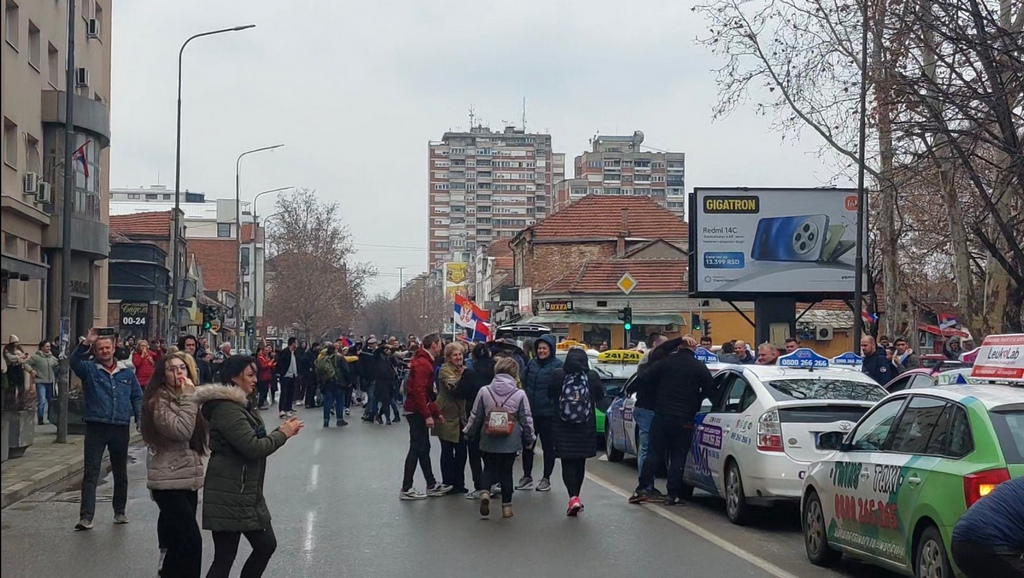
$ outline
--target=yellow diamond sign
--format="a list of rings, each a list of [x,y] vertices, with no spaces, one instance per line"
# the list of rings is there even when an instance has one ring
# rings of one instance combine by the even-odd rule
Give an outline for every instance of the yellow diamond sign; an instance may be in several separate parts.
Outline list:
[[[627,272],[620,278],[620,279],[617,283],[618,288],[625,294],[628,295],[636,287],[638,283],[634,277]]]

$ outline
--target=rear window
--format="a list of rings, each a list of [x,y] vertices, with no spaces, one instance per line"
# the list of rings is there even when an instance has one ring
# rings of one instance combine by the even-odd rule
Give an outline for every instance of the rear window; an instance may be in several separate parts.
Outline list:
[[[1008,464],[1024,464],[1024,411],[1017,410],[1013,411],[999,411],[990,413],[991,418],[1005,459]]]
[[[849,380],[826,378],[816,378],[794,379],[790,378],[769,381],[764,383],[777,401],[784,401],[792,399],[801,400],[847,400],[876,402],[884,398],[887,394],[886,390],[878,385]]]

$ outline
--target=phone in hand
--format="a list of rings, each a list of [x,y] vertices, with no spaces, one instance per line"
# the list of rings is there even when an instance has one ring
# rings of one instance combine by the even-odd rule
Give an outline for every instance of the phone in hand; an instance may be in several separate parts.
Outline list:
[[[102,327],[97,329],[97,335],[100,337],[112,337],[115,335],[115,331],[113,327]]]

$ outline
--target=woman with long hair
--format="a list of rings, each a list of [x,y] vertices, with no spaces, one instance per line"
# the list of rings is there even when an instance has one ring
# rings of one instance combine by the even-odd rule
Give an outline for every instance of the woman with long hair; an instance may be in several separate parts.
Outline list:
[[[151,379],[143,394],[141,427],[142,437],[149,447],[147,485],[160,511],[157,523],[158,542],[161,548],[160,577],[200,577],[202,563],[202,536],[196,520],[199,488],[204,484],[203,459],[207,452],[207,424],[198,410],[199,405],[195,396],[197,373],[189,355],[178,351],[156,361]]]
[[[472,350],[472,366],[467,368],[460,379],[455,391],[456,395],[466,401],[465,416],[468,421],[478,395],[479,391],[493,381],[495,376],[495,361],[492,357],[489,346],[485,343],[477,343]],[[483,474],[483,463],[484,457],[480,447],[480,438],[476,437],[467,437],[466,442],[469,464],[475,490],[467,494],[467,499],[475,500],[480,498],[487,487]]]
[[[566,487],[569,497],[566,515],[574,518],[584,508],[579,496],[585,476],[586,460],[596,455],[595,431],[596,401],[604,397],[604,388],[597,373],[590,368],[586,350],[573,348],[568,351],[563,367],[555,370],[551,379],[548,393],[557,410],[552,422],[552,431],[556,455],[561,461],[563,482]]]
[[[255,358],[233,354],[222,363],[220,374],[221,385],[203,386],[201,396],[204,401],[201,412],[210,423],[210,444],[211,456],[208,463],[204,488],[203,528],[212,531],[215,549],[214,560],[206,578],[228,578],[237,554],[240,539],[243,533],[253,550],[240,572],[241,578],[257,578],[263,575],[277,544],[263,490],[267,458],[301,430],[304,423],[293,417],[282,422],[278,428],[268,433],[252,396],[257,384],[257,368]]]

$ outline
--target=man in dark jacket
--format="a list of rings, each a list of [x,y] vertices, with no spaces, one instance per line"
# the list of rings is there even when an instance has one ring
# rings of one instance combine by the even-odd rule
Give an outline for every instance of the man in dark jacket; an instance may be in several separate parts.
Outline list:
[[[278,354],[276,368],[277,373],[280,377],[279,416],[282,420],[294,416],[293,406],[296,384],[299,372],[299,360],[297,340],[295,337],[289,337],[287,347]]]
[[[893,365],[886,357],[884,351],[878,348],[873,337],[869,335],[861,338],[861,348],[863,357],[862,372],[869,376],[881,385],[887,384],[895,375],[896,371]]]
[[[679,351],[656,363],[635,379],[638,392],[654,396],[654,417],[651,424],[649,453],[643,467],[638,486],[629,502],[636,503],[648,500],[647,488],[654,486],[655,472],[665,465],[666,454],[668,457],[668,497],[665,504],[676,505],[682,503],[683,481],[683,468],[691,443],[694,430],[694,419],[703,401],[714,394],[713,378],[705,364],[695,358],[694,351],[698,343],[691,337],[687,336],[682,339]]]
[[[555,338],[545,333],[534,342],[534,356],[527,365],[522,378],[523,387],[529,401],[537,437],[543,443],[543,475],[536,487],[536,491],[551,491],[550,479],[555,465],[555,454],[551,429],[553,420],[556,415],[556,405],[548,395],[552,377],[557,369],[562,368],[563,364],[555,355]],[[533,487],[532,473],[535,453],[533,448],[523,450],[522,459],[524,474],[516,486],[515,490],[527,490]]]
[[[114,337],[100,337],[95,326],[70,355],[70,367],[81,380],[86,406],[84,418],[86,428],[84,444],[84,473],[81,491],[80,519],[75,530],[92,530],[95,510],[96,491],[104,450],[109,452],[114,479],[113,507],[115,524],[127,524],[128,520],[125,513],[128,494],[127,462],[131,420],[133,416],[137,427],[140,421],[143,392],[129,362],[116,360]],[[87,359],[91,350],[94,360]]]
[[[429,429],[434,427],[435,421],[443,423],[444,419],[430,395],[434,385],[434,372],[435,360],[442,352],[442,343],[439,334],[430,334],[423,338],[422,346],[410,362],[410,372],[407,382],[404,409],[410,430],[410,447],[405,460],[403,480],[400,495],[400,500],[416,500],[445,495],[451,492],[453,487],[439,483],[433,475],[430,457],[430,438]],[[413,479],[418,464],[421,469],[427,485],[426,494],[413,490]]]
[[[375,354],[378,347],[377,340],[372,334],[367,340],[358,355],[358,362],[361,388],[366,397],[364,403],[364,412],[362,417],[362,421],[367,422],[371,422],[375,419],[376,413],[376,403],[375,384],[376,380],[375,359]]]
[[[993,578],[997,576],[1024,576],[1024,478],[1017,478],[1000,484],[989,494],[970,507],[953,528],[951,546],[952,556],[960,570],[970,578]]]
[[[721,363],[740,364],[741,362],[740,357],[735,352],[734,345],[732,341],[727,341],[722,344],[719,354],[719,359]]]
[[[908,341],[904,338],[900,337],[895,340],[894,344],[896,348],[896,352],[894,356],[894,365],[898,365],[898,369],[900,373],[910,369],[918,368],[922,367],[921,363],[918,356],[913,351],[910,347]]]
[[[324,428],[329,427],[332,409],[336,414],[337,427],[349,425],[344,419],[345,397],[347,389],[351,380],[348,367],[343,356],[338,354],[334,344],[328,344],[323,358],[316,361],[315,369],[318,376],[323,378],[320,384],[323,397]],[[334,369],[331,377],[330,369]]]

